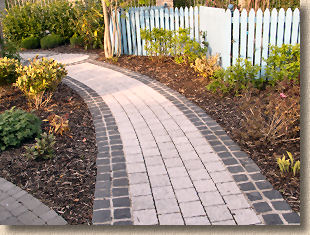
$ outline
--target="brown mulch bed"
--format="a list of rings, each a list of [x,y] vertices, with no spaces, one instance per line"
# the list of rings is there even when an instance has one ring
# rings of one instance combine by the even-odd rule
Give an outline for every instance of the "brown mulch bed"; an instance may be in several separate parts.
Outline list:
[[[58,88],[46,109],[34,110],[35,114],[43,120],[53,113],[62,116],[69,114],[69,124],[70,130],[68,134],[60,135],[56,135],[55,154],[54,159],[41,161],[29,160],[22,155],[25,151],[24,146],[33,144],[35,141],[29,142],[18,148],[10,149],[0,153],[0,176],[22,188],[40,200],[59,214],[70,224],[91,224],[92,218],[96,171],[96,159],[97,151],[95,133],[91,115],[86,105],[81,97],[74,91],[62,83]],[[30,110],[24,95],[17,88],[7,87],[1,90],[0,107],[0,113],[14,106],[18,108],[30,111]],[[49,126],[48,122],[42,122],[42,131],[49,131]]]
[[[241,98],[230,95],[222,97],[207,91],[205,87],[208,83],[207,79],[199,77],[191,67],[183,65],[178,65],[168,58],[161,60],[151,60],[150,58],[141,56],[122,56],[116,60],[106,60],[102,52],[97,60],[105,61],[146,75],[157,80],[182,94],[202,108],[215,120],[217,121],[232,139],[238,143],[243,151],[247,152],[260,168],[262,173],[276,189],[280,191],[293,210],[299,211],[300,199],[300,181],[299,177],[280,177],[280,172],[277,165],[275,156],[280,156],[287,151],[293,152],[296,160],[299,160],[300,152],[300,145],[299,141],[293,143],[289,142],[279,145],[266,148],[251,145],[242,140],[241,135],[248,130],[244,128],[241,128],[242,112],[240,108],[242,104]]]

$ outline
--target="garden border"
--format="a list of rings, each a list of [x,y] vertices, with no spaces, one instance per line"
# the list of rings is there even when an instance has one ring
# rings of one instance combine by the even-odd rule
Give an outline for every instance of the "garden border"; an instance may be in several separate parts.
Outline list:
[[[249,155],[242,151],[240,148],[212,118],[201,108],[176,91],[157,81],[145,75],[123,68],[103,62],[98,61],[92,55],[84,62],[87,62],[120,72],[139,81],[157,91],[173,103],[196,126],[222,160],[225,165],[233,177],[241,191],[247,196],[251,205],[258,214],[261,215],[267,225],[286,224],[300,225],[300,214],[293,211],[289,205],[283,198],[281,194],[276,190],[273,187],[260,172],[259,168]]]
[[[109,108],[103,100],[94,90],[82,83],[68,76],[62,81],[79,94],[87,105],[90,112],[93,118],[93,123],[95,127],[96,141],[98,152],[96,161],[97,171],[93,208],[93,216],[92,221],[94,225],[131,225],[132,223],[131,202],[129,196],[129,182],[124,155],[122,142],[119,131],[112,113]],[[70,65],[78,63],[78,62],[70,64]]]

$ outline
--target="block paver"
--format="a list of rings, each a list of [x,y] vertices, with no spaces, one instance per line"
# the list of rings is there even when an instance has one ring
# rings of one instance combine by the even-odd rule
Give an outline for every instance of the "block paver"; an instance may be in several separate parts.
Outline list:
[[[64,219],[53,210],[45,205],[37,199],[28,193],[5,179],[0,177],[0,225],[66,225],[67,223]]]
[[[99,144],[97,149],[109,159],[124,157],[126,164],[106,164],[111,166],[112,174],[101,172],[100,181],[112,180],[120,170],[122,177],[129,178],[128,185],[117,188],[110,189],[115,198],[129,197],[131,201],[131,207],[116,209],[112,207],[105,213],[94,210],[94,215],[100,212],[104,214],[96,216],[97,224],[108,224],[127,223],[132,219],[134,225],[145,225],[164,224],[170,218],[172,224],[204,225],[211,224],[237,224],[241,225],[252,224],[271,224],[275,223],[292,224],[298,224],[298,216],[282,204],[270,202],[283,202],[281,195],[271,187],[259,173],[259,169],[255,164],[225,133],[222,128],[201,109],[176,92],[145,76],[123,69],[90,59],[79,63],[67,64],[69,77],[64,81],[78,91],[90,106],[104,106],[98,108],[101,119],[107,127],[114,125],[117,129],[111,129],[105,134],[98,129],[97,139],[106,138],[107,148]],[[254,203],[267,202],[272,208],[272,212],[265,213],[255,209]],[[111,148],[115,140],[118,147]],[[111,116],[105,118],[101,117],[106,113]],[[98,114],[92,112],[96,118]],[[112,216],[117,217],[117,222]],[[68,56],[69,61],[73,58]]]

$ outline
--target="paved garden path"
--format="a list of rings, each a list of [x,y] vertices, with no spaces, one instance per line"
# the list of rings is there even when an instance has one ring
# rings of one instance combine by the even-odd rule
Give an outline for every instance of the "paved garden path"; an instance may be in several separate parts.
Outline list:
[[[260,173],[255,163],[226,135],[225,131],[201,109],[176,92],[145,76],[93,60],[86,55],[62,54],[46,55],[67,64],[68,76],[64,82],[78,92],[84,98],[93,116],[96,132],[98,150],[97,171],[93,220],[93,224],[178,225],[229,225],[276,224],[299,224],[299,215],[294,213],[282,197]],[[33,57],[29,53],[23,57]]]

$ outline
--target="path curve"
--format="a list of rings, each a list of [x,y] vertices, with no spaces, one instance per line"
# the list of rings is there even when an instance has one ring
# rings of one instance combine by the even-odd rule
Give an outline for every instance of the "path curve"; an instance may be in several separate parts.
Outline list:
[[[0,225],[65,225],[68,223],[53,210],[48,207],[28,193],[10,182],[0,177]]]
[[[66,63],[69,77],[64,81],[81,94],[93,115],[98,145],[97,172],[93,220],[93,224],[120,224],[153,225],[157,224],[182,225],[217,225],[282,224],[299,224],[299,215],[291,211],[289,206],[260,172],[256,164],[226,135],[225,131],[200,108],[175,91],[145,76],[114,66],[77,55],[82,60]],[[58,58],[73,58],[74,55],[58,55]]]

